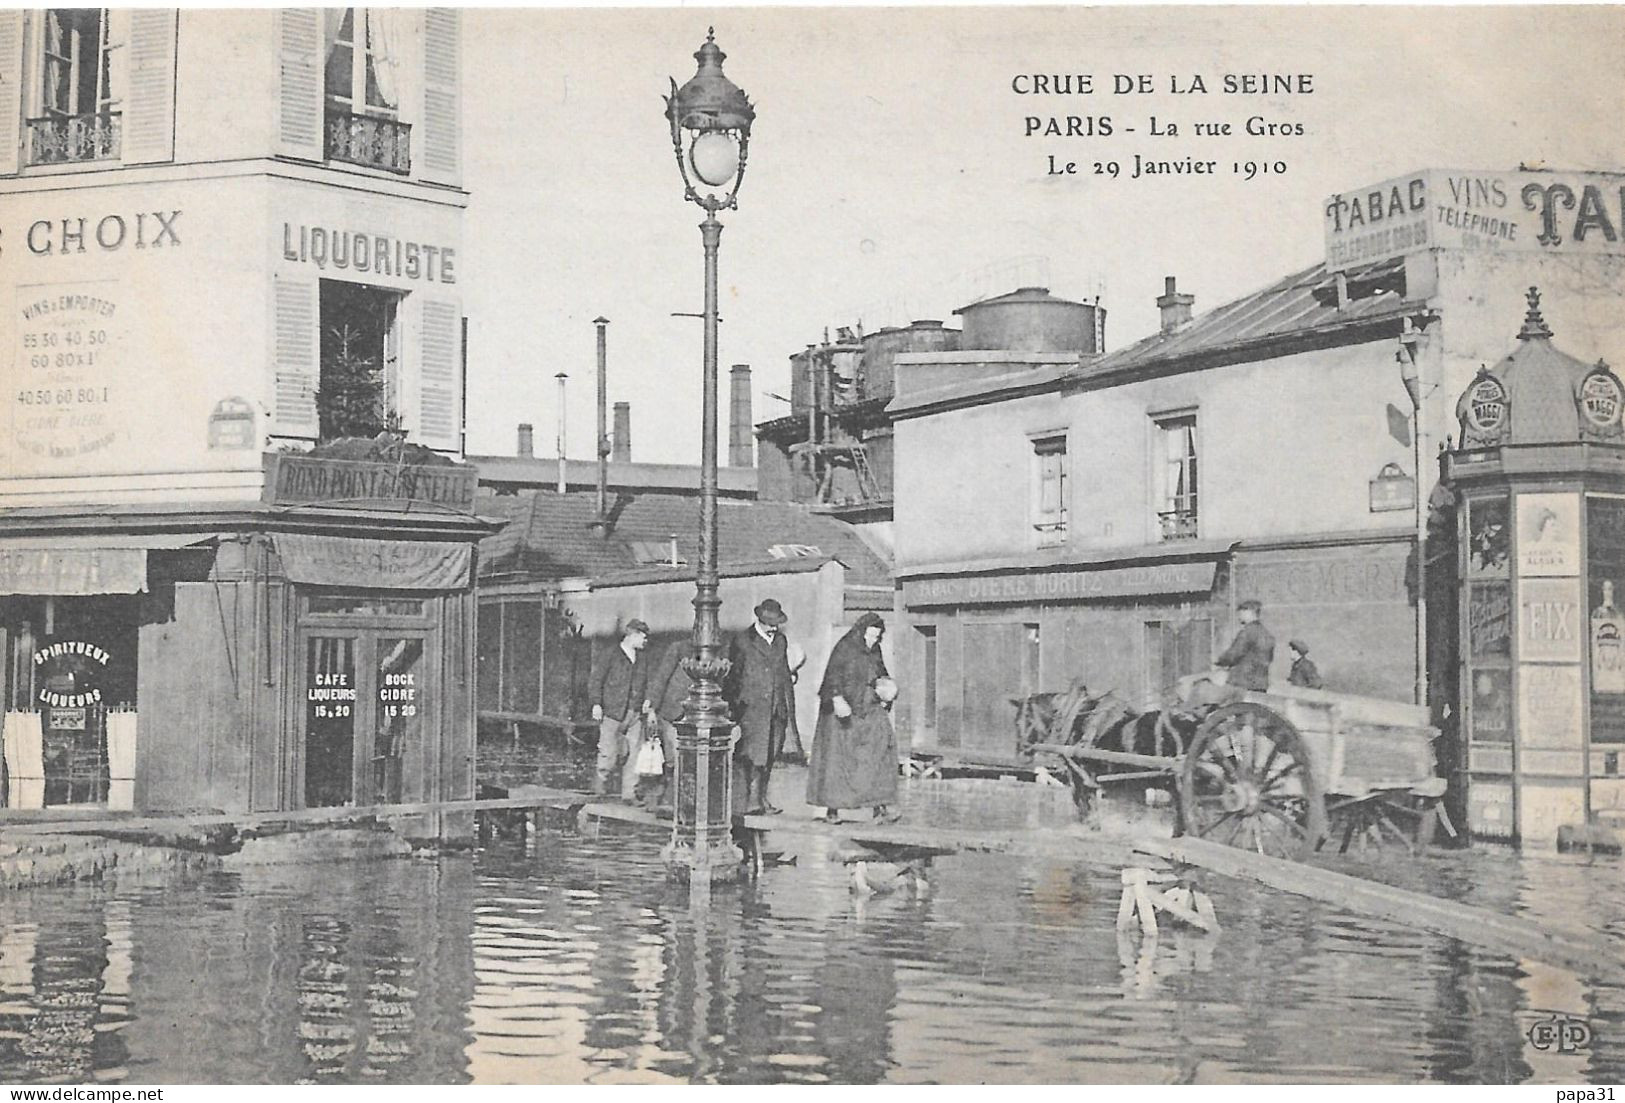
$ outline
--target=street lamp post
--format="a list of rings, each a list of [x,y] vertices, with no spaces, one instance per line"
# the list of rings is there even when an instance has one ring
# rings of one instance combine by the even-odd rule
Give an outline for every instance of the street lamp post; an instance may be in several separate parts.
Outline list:
[[[1414,510],[1416,578],[1415,645],[1415,704],[1428,705],[1428,640],[1425,549],[1427,533],[1427,509],[1424,497],[1423,458],[1423,393],[1417,356],[1419,336],[1410,319],[1405,318],[1396,358],[1400,366],[1401,377],[1412,407],[1411,430],[1415,479]]]
[[[697,73],[679,88],[673,79],[665,111],[686,197],[707,212],[701,225],[705,272],[702,410],[701,510],[694,622],[695,655],[683,664],[692,681],[677,728],[673,835],[664,855],[671,874],[691,882],[713,883],[737,878],[742,855],[729,836],[732,817],[731,727],[721,685],[730,668],[721,646],[717,534],[718,251],[722,227],[716,213],[736,207],[755,111],[745,94],[722,74],[723,54],[710,31],[696,55]]]

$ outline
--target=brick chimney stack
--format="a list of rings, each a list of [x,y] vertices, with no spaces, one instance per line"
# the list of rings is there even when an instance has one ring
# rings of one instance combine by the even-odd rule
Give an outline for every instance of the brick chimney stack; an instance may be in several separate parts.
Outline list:
[[[518,427],[517,454],[519,458],[534,458],[534,429],[532,423],[520,423]]]
[[[1191,320],[1194,295],[1176,292],[1176,278],[1168,275],[1165,279],[1165,293],[1155,301],[1161,312],[1161,332],[1165,334],[1171,332]]]

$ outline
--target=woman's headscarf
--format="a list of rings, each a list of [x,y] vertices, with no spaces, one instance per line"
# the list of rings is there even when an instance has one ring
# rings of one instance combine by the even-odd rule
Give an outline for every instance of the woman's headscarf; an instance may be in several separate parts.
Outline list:
[[[872,612],[867,612],[861,615],[846,635],[852,638],[862,647],[867,648],[867,644],[864,638],[865,630],[869,627],[879,627],[884,634],[885,622],[879,614]]]

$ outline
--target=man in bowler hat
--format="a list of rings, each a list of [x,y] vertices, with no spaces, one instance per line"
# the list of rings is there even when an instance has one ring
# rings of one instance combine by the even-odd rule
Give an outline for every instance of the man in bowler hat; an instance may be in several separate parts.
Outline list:
[[[740,729],[740,737],[734,751],[735,786],[746,812],[774,814],[782,810],[768,803],[768,787],[773,763],[779,753],[793,705],[792,680],[787,658],[788,642],[781,629],[788,619],[777,599],[767,598],[754,608],[755,622],[732,638],[729,655],[731,666],[725,690],[733,719]]]

